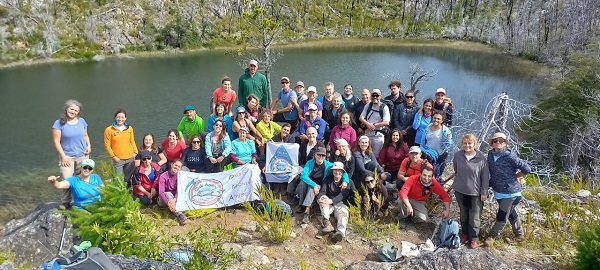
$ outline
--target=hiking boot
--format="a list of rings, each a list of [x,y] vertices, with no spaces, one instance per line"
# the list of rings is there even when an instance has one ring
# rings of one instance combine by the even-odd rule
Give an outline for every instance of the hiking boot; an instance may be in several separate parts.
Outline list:
[[[180,226],[184,226],[187,222],[187,217],[182,213],[183,214],[179,214],[178,219],[179,224]]]
[[[310,222],[310,215],[309,213],[305,213],[303,218],[301,222],[301,224],[309,224]]]
[[[470,249],[474,249],[478,247],[479,245],[477,240],[471,240],[469,243],[469,247]]]
[[[524,235],[522,234],[520,235],[515,236],[514,241],[517,242],[522,242],[526,240]]]
[[[465,234],[460,233],[459,235],[460,241],[460,243],[466,243],[467,241],[467,235]]]
[[[296,213],[302,213],[306,211],[304,210],[306,210],[304,206],[300,205],[298,205],[296,209]]]
[[[331,223],[329,219],[324,219],[323,222],[323,226],[324,226],[322,230],[323,233],[329,233],[334,231],[335,230]]]
[[[338,232],[335,232],[331,238],[331,242],[332,244],[336,244],[340,242],[343,238],[343,234],[341,232],[337,231]]]

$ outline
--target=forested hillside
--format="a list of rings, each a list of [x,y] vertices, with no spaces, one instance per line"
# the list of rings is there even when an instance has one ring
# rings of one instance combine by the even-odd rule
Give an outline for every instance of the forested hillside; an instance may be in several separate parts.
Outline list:
[[[449,39],[473,40],[495,45],[510,53],[559,65],[572,51],[584,49],[589,46],[598,47],[596,40],[599,27],[598,17],[600,1],[594,0],[368,0],[255,0],[170,0],[115,1],[111,0],[0,0],[0,32],[1,62],[6,63],[35,58],[88,58],[98,54],[111,54],[135,51],[153,51],[173,48],[190,49],[229,45],[239,46],[271,43],[287,43],[305,39],[315,39],[333,37],[367,37]]]

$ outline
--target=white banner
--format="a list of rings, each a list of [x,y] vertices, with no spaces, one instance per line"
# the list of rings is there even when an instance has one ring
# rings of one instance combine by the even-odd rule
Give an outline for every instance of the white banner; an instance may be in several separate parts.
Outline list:
[[[208,208],[219,208],[261,199],[258,195],[258,187],[262,185],[260,177],[260,170],[258,166],[254,164],[246,164],[235,169],[219,173],[197,173],[181,171],[178,174],[178,181],[176,211],[183,211]]]
[[[299,145],[290,143],[282,143],[268,142],[266,150],[266,166],[265,173],[267,182],[276,183],[288,183],[292,181],[297,174],[298,166]]]

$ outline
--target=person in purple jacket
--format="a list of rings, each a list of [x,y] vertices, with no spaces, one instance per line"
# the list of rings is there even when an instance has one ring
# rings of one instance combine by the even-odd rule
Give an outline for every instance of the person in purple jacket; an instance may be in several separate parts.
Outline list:
[[[489,184],[499,205],[495,223],[492,228],[490,237],[485,242],[488,246],[493,244],[494,239],[498,237],[507,222],[510,221],[516,242],[525,240],[523,229],[516,208],[522,197],[522,186],[525,182],[523,177],[531,172],[530,166],[507,148],[508,142],[506,134],[499,132],[494,134],[490,140],[490,144],[493,148],[488,153],[487,160],[490,177]]]
[[[158,193],[159,197],[158,204],[159,206],[163,207],[167,206],[171,212],[177,216],[179,224],[181,227],[187,223],[187,219],[183,212],[177,211],[175,207],[177,200],[177,185],[178,173],[181,169],[183,165],[182,160],[177,159],[172,162],[169,170],[161,174],[159,180],[159,189]]]

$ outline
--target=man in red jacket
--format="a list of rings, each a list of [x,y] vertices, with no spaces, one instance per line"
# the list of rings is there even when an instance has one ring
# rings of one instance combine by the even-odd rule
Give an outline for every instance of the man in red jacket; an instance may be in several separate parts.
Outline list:
[[[423,167],[420,175],[410,176],[399,192],[399,196],[403,203],[401,207],[399,218],[404,218],[412,216],[416,222],[426,222],[428,217],[428,211],[426,207],[426,199],[433,193],[437,194],[443,201],[445,208],[442,213],[444,218],[448,218],[450,206],[450,197],[440,184],[433,178],[433,170],[429,167]]]

